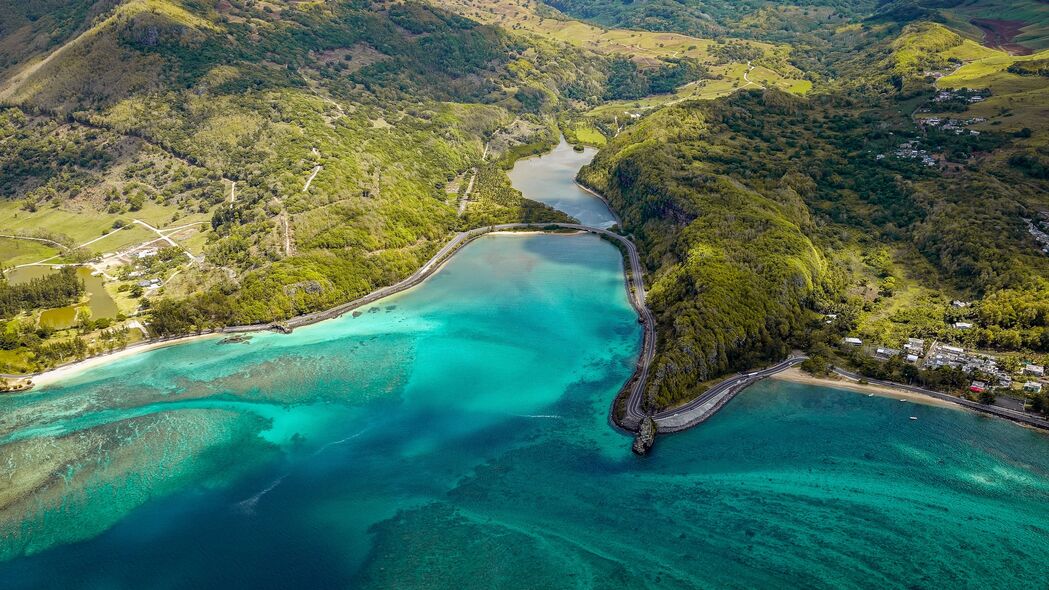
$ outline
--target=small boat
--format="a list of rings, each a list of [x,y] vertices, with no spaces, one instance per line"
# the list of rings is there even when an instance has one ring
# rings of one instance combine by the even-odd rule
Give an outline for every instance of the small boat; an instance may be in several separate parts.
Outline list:
[[[867,397],[873,397],[874,395],[872,392],[870,395],[869,393]]]
[[[916,420],[919,419],[915,416],[912,416],[911,415],[910,420]]]
[[[908,401],[904,398],[899,399],[900,402],[904,402]]]

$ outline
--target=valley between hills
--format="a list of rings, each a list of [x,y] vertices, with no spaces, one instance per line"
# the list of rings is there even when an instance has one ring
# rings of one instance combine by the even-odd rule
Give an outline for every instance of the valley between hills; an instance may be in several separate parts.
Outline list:
[[[22,375],[145,341],[243,324],[269,324],[337,306],[410,276],[457,232],[493,224],[573,222],[567,214],[521,196],[506,175],[517,159],[548,150],[560,140],[601,149],[577,179],[606,198],[623,223],[613,229],[638,243],[659,344],[645,399],[648,411],[663,411],[694,398],[727,374],[776,362],[795,349],[809,353],[808,371],[823,375],[833,364],[885,379],[1045,411],[1049,404],[1024,368],[1044,366],[1049,350],[1049,203],[1046,196],[1047,16],[1039,3],[801,2],[796,5],[645,2],[612,6],[606,1],[289,2],[176,0],[53,1],[0,7],[0,262],[6,271],[0,298],[4,324],[0,368],[14,388]],[[942,345],[967,352],[942,356]]]

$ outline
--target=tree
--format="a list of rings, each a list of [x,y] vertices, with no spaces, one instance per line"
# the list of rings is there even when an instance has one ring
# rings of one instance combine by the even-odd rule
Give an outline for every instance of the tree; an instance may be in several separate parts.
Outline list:
[[[813,355],[801,363],[800,368],[804,371],[815,376],[827,375],[829,369],[829,364],[824,357],[817,355]]]

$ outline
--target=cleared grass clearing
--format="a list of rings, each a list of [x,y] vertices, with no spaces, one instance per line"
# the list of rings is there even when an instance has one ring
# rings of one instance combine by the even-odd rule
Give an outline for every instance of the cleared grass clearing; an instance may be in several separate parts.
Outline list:
[[[104,238],[92,243],[87,247],[90,251],[98,253],[112,253],[127,247],[143,243],[157,238],[156,234],[148,230],[137,224],[133,224],[118,231],[111,233]],[[157,243],[158,247],[166,244]]]
[[[564,42],[599,53],[627,55],[639,61],[652,61],[669,57],[691,57],[705,62],[711,60],[710,49],[715,41],[673,33],[661,33],[620,29],[608,29],[573,20],[538,2],[530,0],[435,0],[438,6],[483,23],[499,25],[511,31],[533,33],[548,39]],[[768,50],[772,45],[753,42],[753,46]]]
[[[0,238],[0,266],[5,268],[35,262],[59,254],[59,249],[40,242],[29,240],[5,238]]]
[[[571,137],[569,139],[574,142],[599,147],[604,146],[607,142],[605,136],[597,129],[593,125],[586,121],[578,121],[573,124],[571,130]]]
[[[718,65],[712,50],[719,45],[716,41],[675,33],[605,28],[574,20],[541,3],[531,0],[434,0],[438,6],[466,17],[488,24],[495,24],[513,32],[532,34],[551,40],[565,43],[603,55],[624,55],[643,65],[653,65],[665,58],[692,58],[710,66],[713,72],[724,74],[729,70],[740,70],[734,77],[741,80],[745,64]],[[789,48],[751,40],[737,40],[785,64]],[[784,87],[802,88],[809,84],[794,80],[787,84],[780,84],[781,75],[769,70],[769,83]],[[697,96],[689,95],[685,98],[713,98],[724,94],[720,91]]]
[[[952,74],[936,81],[939,88],[989,88],[992,94],[987,100],[970,106],[969,113],[989,120],[981,126],[987,128],[995,128],[1005,131],[1016,131],[1025,127],[1049,128],[1049,80],[1040,76],[1021,76],[1007,71],[1008,67],[1017,62],[1049,59],[1049,50],[1026,56],[1012,56],[1002,51],[987,50],[993,52],[991,56],[965,64]]]
[[[955,58],[965,62],[975,61],[980,59],[996,57],[1004,52],[990,48],[970,39],[964,39],[961,45],[952,48],[944,52],[943,55],[948,58]]]
[[[170,236],[184,248],[195,256],[200,256],[204,253],[204,248],[208,241],[207,234],[197,229],[188,235],[180,231],[177,235]]]
[[[43,207],[34,212],[24,211],[19,202],[1,202],[0,207],[0,233],[11,233],[43,230],[68,236],[78,245],[102,236],[112,230],[114,222],[121,220],[130,223],[132,219],[140,219],[156,227],[162,227],[169,225],[171,218],[184,213],[176,208],[165,206],[152,202],[145,203],[140,211],[118,214],[113,214],[86,208],[73,210],[64,206],[59,208]],[[210,217],[206,214],[195,214],[178,218],[178,224],[207,220]],[[90,246],[97,251],[101,241]],[[115,247],[107,241],[104,246],[109,249]]]
[[[758,88],[758,86],[775,87],[788,92],[803,95],[811,90],[812,84],[807,80],[800,80],[785,78],[773,70],[758,65],[746,76],[754,83],[748,84],[744,76],[748,69],[747,64],[738,63],[710,68],[713,74],[720,75],[721,79],[707,79],[683,85],[670,94],[656,95],[634,100],[610,101],[589,111],[586,115],[594,117],[629,116],[629,114],[653,109],[688,100],[710,100],[729,95],[738,90],[748,88]]]

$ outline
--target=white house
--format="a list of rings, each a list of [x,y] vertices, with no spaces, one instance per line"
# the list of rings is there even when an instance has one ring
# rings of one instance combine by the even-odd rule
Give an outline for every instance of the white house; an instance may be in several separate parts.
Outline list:
[[[1039,377],[1044,377],[1044,366],[1031,364],[1027,364],[1024,368],[1024,374],[1033,375]]]
[[[965,330],[971,329],[973,326],[973,324],[968,322],[957,322],[953,325],[956,329]]]
[[[877,347],[875,355],[880,358],[887,359],[894,357],[900,354],[900,351],[895,349],[884,347]]]
[[[842,341],[846,344],[852,346],[858,346],[862,345],[862,340],[858,338],[854,337],[847,337]]]
[[[923,339],[908,338],[908,342],[904,345],[904,349],[910,353],[919,355],[923,353],[925,344]]]
[[[1042,384],[1034,381],[1030,381],[1025,383],[1023,387],[1023,391],[1030,393],[1040,393],[1042,389]]]

